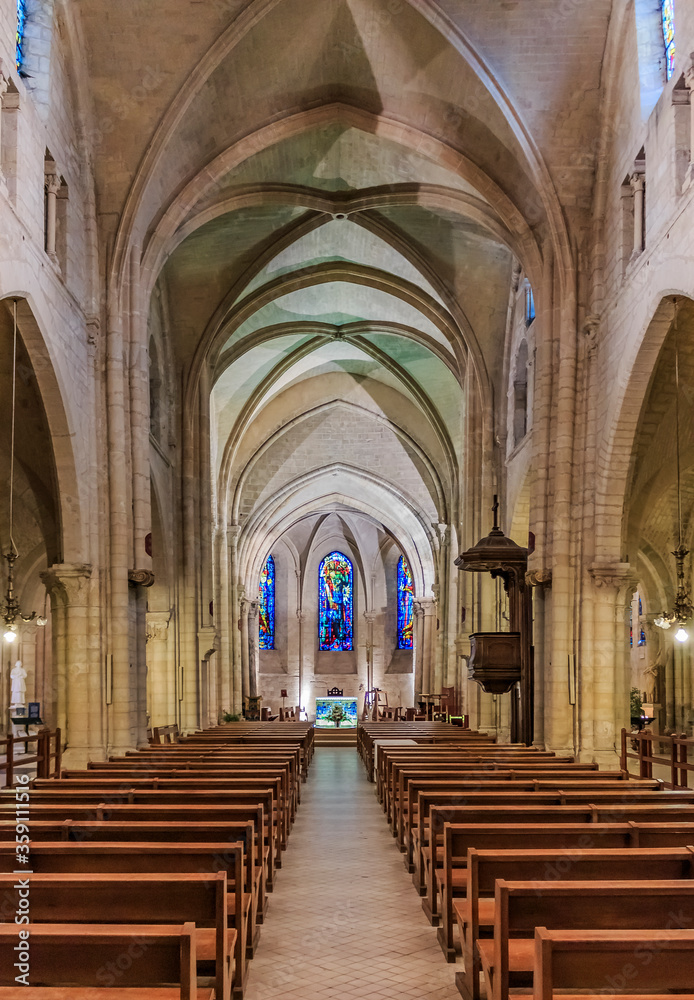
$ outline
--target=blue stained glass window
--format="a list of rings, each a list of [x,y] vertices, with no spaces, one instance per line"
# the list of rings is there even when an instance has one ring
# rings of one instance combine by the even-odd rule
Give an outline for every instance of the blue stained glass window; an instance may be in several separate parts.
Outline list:
[[[661,4],[662,24],[666,64],[666,79],[670,80],[673,75],[676,49],[675,44],[674,0],[662,0]]]
[[[526,281],[525,290],[525,318],[526,326],[529,326],[535,318],[535,308],[534,297],[531,285]]]
[[[353,647],[353,571],[351,561],[339,551],[332,551],[322,561],[319,568],[319,650],[324,651],[351,651]]]
[[[639,633],[638,646],[644,646],[646,643],[646,635],[644,630],[641,624],[641,618],[643,614],[642,603],[641,597],[640,596],[638,602],[639,624]]]
[[[397,604],[398,608],[397,626],[398,630],[398,649],[413,649],[413,611],[414,599],[412,574],[405,556],[401,556],[398,563],[397,576],[398,598]]]
[[[269,555],[261,573],[259,588],[259,649],[271,650],[275,648],[275,566],[273,557]]]
[[[16,64],[18,71],[22,71],[25,55],[24,51],[25,35],[25,29],[27,12],[26,7],[26,0],[17,0],[16,11],[17,15],[16,38]]]
[[[630,606],[629,623],[629,643],[630,647],[633,647],[633,607]]]

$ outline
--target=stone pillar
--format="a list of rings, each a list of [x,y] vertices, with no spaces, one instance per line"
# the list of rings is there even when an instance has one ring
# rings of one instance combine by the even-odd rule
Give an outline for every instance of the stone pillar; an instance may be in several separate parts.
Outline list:
[[[421,669],[421,687],[415,686],[415,697],[420,693],[435,693],[432,688],[435,682],[436,632],[436,600],[430,596],[418,599],[414,601],[415,617],[415,624],[418,619],[417,611],[419,610],[420,620],[419,631],[421,651],[417,648],[416,655],[416,672]]]
[[[54,161],[46,161],[44,178],[46,195],[46,223],[45,246],[47,255],[54,263],[58,263],[56,248],[57,224],[57,194],[61,185]]]
[[[9,82],[5,75],[0,71],[0,187],[5,188],[5,179],[2,167],[2,136],[3,114],[3,99],[8,89]]]
[[[304,702],[304,628],[306,616],[302,609],[297,609],[296,614],[298,625],[298,703],[301,708],[307,707]]]
[[[250,683],[250,660],[249,637],[249,614],[251,602],[244,597],[240,601],[241,663],[242,691],[242,707],[245,708],[245,699],[251,694]]]
[[[258,635],[259,625],[259,603],[256,599],[248,602],[248,646],[249,668],[249,695],[253,697],[257,696],[258,692],[258,679],[259,645]]]
[[[174,692],[170,686],[170,676],[172,680],[174,675],[169,673],[169,648],[168,640],[171,611],[148,612],[146,614],[146,633],[148,676],[148,702],[147,707],[151,726],[168,725],[176,719],[176,710]]]
[[[88,760],[103,757],[106,749],[101,718],[102,692],[102,677],[99,662],[93,662],[90,653],[89,628],[89,595],[92,566],[76,564],[56,564],[40,575],[51,598],[54,647],[52,690],[41,691],[41,700],[45,702],[53,701],[56,706],[56,723],[61,729],[66,763],[76,767],[84,766]]]
[[[630,178],[630,184],[633,194],[633,248],[631,259],[634,260],[641,254],[644,248],[644,209],[645,187],[645,174],[641,171],[635,171]]]
[[[108,743],[111,754],[118,755],[135,748],[134,714],[133,707],[136,692],[131,664],[129,636],[130,602],[128,574],[130,567],[131,537],[127,486],[128,466],[126,451],[126,409],[122,320],[116,303],[111,302],[107,340],[106,377],[106,390],[109,478],[109,555],[110,623],[109,652],[111,667],[105,702],[110,706]]]
[[[694,52],[690,56],[690,61],[684,73],[685,81],[686,86],[689,92],[690,123],[689,132],[689,162],[684,179],[683,190],[687,190],[694,182],[694,71]],[[673,91],[673,95],[679,91]]]
[[[414,625],[414,667],[415,671],[414,684],[414,700],[416,709],[419,697],[424,690],[424,612],[419,601],[415,600],[413,605]]]
[[[621,726],[628,723],[629,697],[627,666],[624,659],[626,610],[637,583],[628,563],[596,563],[590,566],[590,575],[594,583],[593,604],[593,647],[582,649],[582,658],[590,658],[592,665],[589,686],[581,673],[581,710],[582,756],[606,766],[614,767]]]

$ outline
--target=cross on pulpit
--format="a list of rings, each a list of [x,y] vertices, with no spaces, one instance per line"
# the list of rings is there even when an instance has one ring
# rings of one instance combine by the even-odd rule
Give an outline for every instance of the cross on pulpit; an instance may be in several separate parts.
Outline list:
[[[499,528],[498,521],[498,516],[499,506],[498,495],[494,493],[493,498],[493,502],[492,509],[494,517],[494,522],[493,527],[495,530]]]

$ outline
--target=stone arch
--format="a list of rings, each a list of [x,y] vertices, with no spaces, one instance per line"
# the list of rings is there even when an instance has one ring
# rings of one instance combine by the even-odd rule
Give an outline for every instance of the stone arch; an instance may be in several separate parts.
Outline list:
[[[0,294],[0,300],[11,314],[13,300],[17,299],[18,329],[35,376],[49,431],[55,469],[55,500],[58,523],[58,550],[55,555],[58,562],[80,561],[84,557],[85,541],[81,513],[81,498],[73,444],[75,436],[71,417],[64,401],[69,398],[59,366],[54,364],[54,343],[44,332],[48,326],[42,322],[42,311],[39,304],[31,293],[17,289]]]

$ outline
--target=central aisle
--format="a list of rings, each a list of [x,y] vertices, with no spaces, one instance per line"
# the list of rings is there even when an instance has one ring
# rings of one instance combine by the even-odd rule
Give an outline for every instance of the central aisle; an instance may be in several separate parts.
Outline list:
[[[302,800],[274,892],[269,897],[269,908],[256,956],[250,966],[246,999],[255,1000],[294,996],[303,1000],[323,1000],[327,997],[438,1000],[460,1000],[454,984],[454,967],[446,964],[436,940],[436,930],[429,925],[375,794],[375,785],[368,781],[355,749],[318,748],[312,762],[307,783],[302,789]]]

